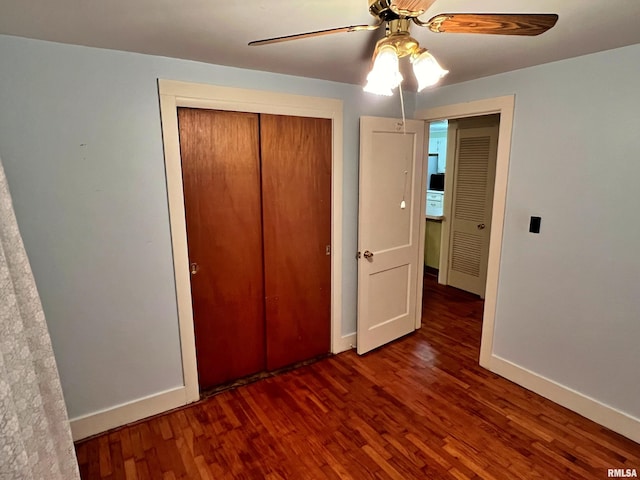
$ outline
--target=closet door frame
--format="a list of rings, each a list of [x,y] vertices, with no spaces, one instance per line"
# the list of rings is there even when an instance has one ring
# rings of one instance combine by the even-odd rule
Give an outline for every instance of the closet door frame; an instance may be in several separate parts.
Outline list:
[[[342,338],[342,303],[341,299],[342,283],[343,123],[343,101],[336,99],[304,96],[256,90],[252,90],[159,79],[158,83],[171,233],[184,383],[185,404],[200,400],[199,391],[187,242],[177,111],[178,107],[184,107],[332,119],[331,274],[331,353],[338,353],[350,348],[351,338]]]

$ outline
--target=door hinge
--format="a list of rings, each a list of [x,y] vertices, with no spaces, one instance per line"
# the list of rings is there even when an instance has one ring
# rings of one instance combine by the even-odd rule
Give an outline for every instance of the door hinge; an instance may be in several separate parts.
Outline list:
[[[325,254],[328,256],[332,255],[331,254],[331,245],[326,245],[325,250]]]

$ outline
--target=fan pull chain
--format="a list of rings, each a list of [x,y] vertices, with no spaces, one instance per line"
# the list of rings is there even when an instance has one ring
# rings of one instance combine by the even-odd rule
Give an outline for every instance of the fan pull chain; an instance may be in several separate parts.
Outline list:
[[[402,86],[400,82],[399,87],[400,98],[401,104],[402,116],[403,134],[406,135],[406,128],[405,113],[405,109],[404,104]]]
[[[402,117],[403,135],[406,135],[406,127],[405,110],[403,96],[402,87],[401,82],[399,86],[400,99],[401,103]],[[405,169],[404,174],[404,180],[402,200],[400,206],[400,208],[404,210],[406,207],[406,203],[405,198],[407,182],[407,175],[408,173]]]

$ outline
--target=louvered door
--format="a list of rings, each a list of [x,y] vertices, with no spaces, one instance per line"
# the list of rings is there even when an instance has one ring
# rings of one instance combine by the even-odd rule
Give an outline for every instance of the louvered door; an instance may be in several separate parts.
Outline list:
[[[489,246],[489,238],[497,149],[498,131],[497,127],[460,129],[457,134],[453,198],[449,255],[448,283],[452,286],[477,294],[484,297]]]

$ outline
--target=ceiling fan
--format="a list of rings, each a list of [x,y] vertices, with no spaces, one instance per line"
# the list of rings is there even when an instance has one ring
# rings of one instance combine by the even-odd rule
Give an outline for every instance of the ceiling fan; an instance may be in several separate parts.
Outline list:
[[[338,33],[376,30],[385,24],[385,37],[377,42],[373,57],[374,61],[373,67],[367,78],[368,82],[364,90],[385,95],[391,95],[393,89],[401,83],[402,77],[398,69],[398,59],[409,55],[419,84],[418,91],[429,85],[433,85],[448,72],[440,67],[435,58],[412,37],[409,31],[412,23],[436,33],[465,33],[534,36],[544,33],[555,25],[558,19],[557,14],[507,14],[461,13],[439,14],[426,21],[418,19],[437,0],[368,0],[370,13],[378,19],[374,25],[356,25],[264,39],[250,42],[248,46],[257,46]]]

